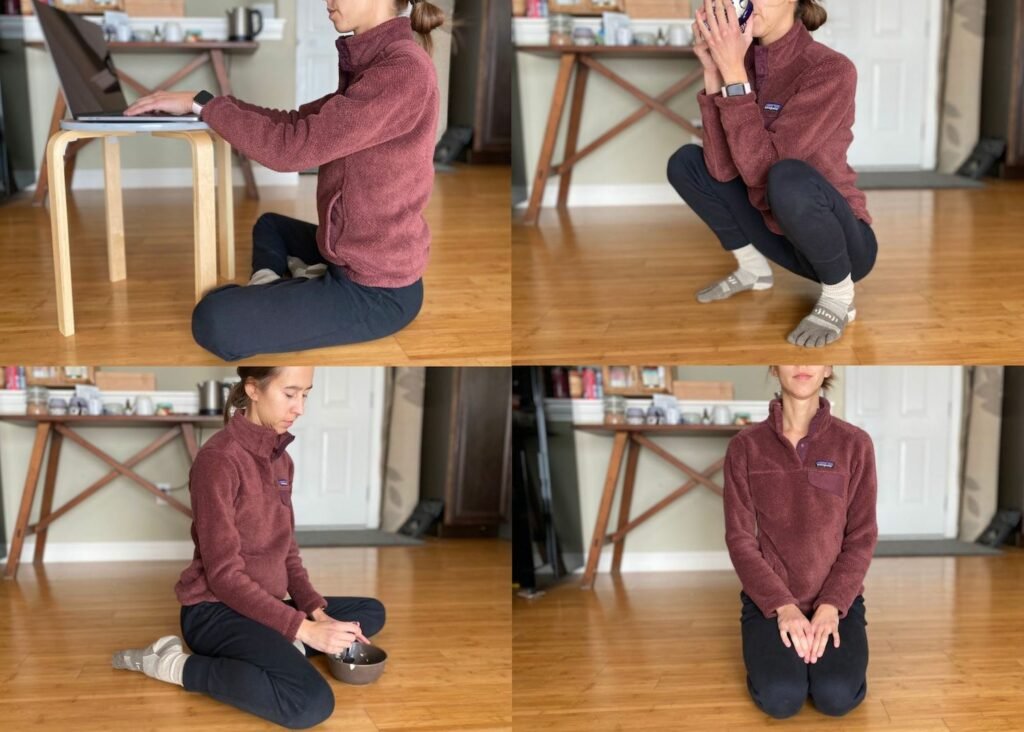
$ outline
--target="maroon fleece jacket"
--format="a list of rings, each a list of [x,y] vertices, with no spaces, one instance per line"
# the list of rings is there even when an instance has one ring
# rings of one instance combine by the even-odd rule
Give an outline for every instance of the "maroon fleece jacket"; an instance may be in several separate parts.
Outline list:
[[[756,43],[747,52],[745,64],[753,93],[736,97],[709,96],[702,90],[698,95],[704,130],[704,156],[710,174],[717,180],[726,182],[740,176],[748,189],[749,200],[761,212],[768,228],[779,235],[783,233],[770,211],[767,196],[768,172],[774,164],[785,159],[803,160],[821,173],[847,201],[856,217],[870,224],[872,220],[867,210],[865,196],[856,186],[856,174],[847,161],[847,152],[853,140],[857,70],[847,57],[815,41],[801,22],[797,22],[784,37],[766,47]]]
[[[183,572],[174,590],[182,606],[206,602],[221,602],[241,614],[274,629],[292,641],[303,619],[318,608],[327,607],[324,598],[315,591],[303,566],[294,535],[294,516],[291,503],[293,464],[285,449],[294,438],[289,432],[279,436],[274,430],[256,425],[238,411],[225,428],[210,438],[198,452],[189,476],[193,519],[191,532],[195,548],[193,561]],[[296,603],[297,609],[283,603],[286,591]]]
[[[782,401],[772,400],[768,419],[737,434],[729,444],[725,466],[724,510],[728,551],[745,592],[768,618],[776,615],[779,607],[793,602],[807,615],[823,603],[833,604],[843,618],[862,588],[877,540],[876,505],[877,490],[873,444],[866,432],[831,415],[828,402],[822,398],[807,435],[794,447],[783,433]]]
[[[239,152],[276,171],[300,171],[319,166],[317,197],[319,251],[326,260],[339,266],[349,279],[366,286],[394,288],[411,285],[422,277],[430,251],[430,232],[423,214],[433,189],[433,158],[438,117],[439,95],[435,69],[429,55],[415,42],[408,17],[397,17],[358,35],[338,38],[339,89],[294,111],[266,109],[245,103],[230,96],[217,97],[204,106],[200,118]]]

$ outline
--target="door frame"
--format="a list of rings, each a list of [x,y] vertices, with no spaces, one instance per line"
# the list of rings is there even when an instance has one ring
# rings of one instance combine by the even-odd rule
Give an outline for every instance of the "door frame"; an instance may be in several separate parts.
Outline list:
[[[370,451],[369,455],[370,475],[368,497],[370,515],[366,525],[367,529],[379,529],[381,519],[383,473],[384,437],[383,430],[384,426],[385,384],[385,367],[372,367],[371,388],[371,422]]]
[[[941,42],[946,21],[946,4],[940,0],[929,0],[926,20],[927,28],[926,32],[928,53],[928,71],[926,76],[925,99],[929,103],[929,108],[925,115],[923,137],[924,153],[922,170],[935,170],[938,164],[939,127],[942,114],[941,63]]]
[[[961,450],[964,389],[964,366],[919,366],[926,368],[942,368],[950,370],[949,414],[947,438],[947,482],[945,496],[945,524],[943,528],[943,538],[956,538],[959,530],[961,488]],[[846,378],[844,382],[844,405],[855,404],[859,381]],[[847,369],[855,369],[859,366],[850,365]],[[883,365],[875,368],[887,368]],[[918,365],[906,365],[914,368]]]

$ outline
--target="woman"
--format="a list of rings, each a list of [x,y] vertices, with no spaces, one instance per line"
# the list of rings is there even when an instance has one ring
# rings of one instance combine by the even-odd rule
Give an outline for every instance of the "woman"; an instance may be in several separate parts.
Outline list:
[[[377,599],[321,596],[313,587],[301,560],[294,534],[294,516],[291,504],[293,464],[285,449],[294,437],[286,431],[303,413],[305,400],[312,386],[312,367],[246,367],[237,369],[242,381],[233,388],[225,415],[225,428],[208,440],[199,451],[190,474],[193,521],[194,558],[174,588],[181,607],[181,629],[192,654],[184,653],[181,637],[164,636],[146,648],[120,651],[113,655],[113,667],[130,670],[201,693],[288,728],[310,728],[331,716],[335,705],[332,688],[304,657],[344,651],[353,641],[366,642],[384,626],[385,609]]]
[[[779,380],[782,395],[771,402],[769,419],[738,434],[728,446],[725,468],[724,508],[728,551],[742,585],[741,629],[748,690],[756,705],[770,716],[781,719],[798,713],[809,694],[819,712],[840,717],[856,707],[865,697],[868,654],[863,583],[877,541],[875,460],[871,438],[863,431],[830,415],[829,402],[818,395],[829,388],[833,369],[823,366],[776,366],[771,371]]]
[[[399,332],[417,316],[423,301],[422,279],[430,247],[430,233],[423,214],[431,195],[439,94],[434,67],[429,54],[414,41],[414,30],[430,49],[429,33],[444,21],[443,12],[426,0],[327,0],[327,12],[337,32],[355,34],[338,39],[339,90],[289,112],[258,107],[227,96],[211,98],[205,92],[160,92],[137,100],[126,114],[161,111],[179,115],[197,111],[201,119],[239,152],[276,171],[299,171],[319,166],[317,193],[318,225],[266,213],[254,224],[252,276],[247,287],[231,285],[211,291],[195,306],[191,327],[197,343],[227,361],[262,353],[276,353],[368,341]]]
[[[826,21],[826,13],[817,0],[756,0],[753,15],[741,31],[732,2],[706,0],[694,23],[695,51],[704,68],[705,90],[697,96],[703,118],[704,146],[684,145],[668,162],[668,178],[681,197],[709,225],[739,265],[733,273],[697,293],[698,302],[709,303],[749,290],[767,290],[774,284],[769,260],[823,286],[815,307],[788,336],[790,344],[819,348],[838,340],[856,316],[853,285],[872,270],[878,250],[864,194],[855,187],[856,175],[845,158],[853,137],[856,70],[848,58],[813,40],[810,33]]]

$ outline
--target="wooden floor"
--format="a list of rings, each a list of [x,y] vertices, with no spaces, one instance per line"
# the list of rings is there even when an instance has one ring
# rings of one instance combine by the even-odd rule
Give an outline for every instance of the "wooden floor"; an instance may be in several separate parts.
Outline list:
[[[614,363],[666,363],[721,364],[786,362],[807,352],[785,342],[788,333],[810,309],[820,290],[816,285],[776,268],[776,285],[771,291],[745,294],[713,305],[699,305],[693,293],[735,268],[735,263],[693,211],[680,206],[569,209],[568,214],[544,209],[538,227],[522,227],[519,211],[513,218],[513,362],[519,364]],[[839,342],[824,350],[831,362],[852,364],[971,363],[1024,363],[1024,249],[1024,182],[993,181],[984,190],[869,191],[868,200],[881,250],[875,269],[857,288],[858,319]]]
[[[802,730],[882,730],[964,732],[1021,729],[1021,704],[1024,697],[1024,623],[1024,550],[998,557],[900,558],[875,559],[865,589],[869,642],[868,694],[863,703],[844,718],[826,717],[808,703],[797,716],[778,723],[756,709],[746,691],[739,630],[739,584],[732,572],[629,574],[616,581],[609,575],[600,575],[594,592],[581,591],[573,578],[539,599],[514,601],[513,678],[513,717],[515,729],[580,731],[644,729],[747,730],[780,726]]]
[[[387,669],[378,683],[362,687],[345,685],[329,676],[324,657],[312,660],[334,687],[337,711],[317,730],[509,730],[511,722],[511,609],[508,597],[510,558],[509,543],[497,540],[449,540],[416,547],[309,549],[302,551],[314,585],[325,594],[377,596],[387,605],[388,623],[375,640],[389,653]],[[135,562],[125,563],[49,565],[44,572],[24,564],[16,582],[0,580],[0,728],[11,731],[44,730],[87,732],[94,730],[213,732],[275,730],[279,727],[198,694],[138,674],[111,669],[110,654],[118,648],[139,646],[168,633],[180,633],[173,586],[186,562]]]
[[[125,218],[128,280],[113,284],[107,280],[103,191],[74,191],[69,216],[77,333],[68,339],[58,333],[48,210],[31,206],[29,193],[0,208],[0,246],[5,254],[5,282],[0,291],[0,360],[28,363],[205,364],[221,362],[192,341],[190,326],[193,292],[192,193],[187,189],[125,190]],[[467,365],[508,365],[510,354],[509,168],[459,166],[455,173],[439,173],[426,217],[433,233],[431,260],[425,279],[425,302],[419,318],[398,334],[371,343],[254,359],[264,363],[381,365],[432,364]],[[315,222],[315,176],[302,176],[298,188],[263,188],[258,203],[244,198],[241,187],[234,190],[239,283],[248,280],[252,225],[262,213],[272,211]]]

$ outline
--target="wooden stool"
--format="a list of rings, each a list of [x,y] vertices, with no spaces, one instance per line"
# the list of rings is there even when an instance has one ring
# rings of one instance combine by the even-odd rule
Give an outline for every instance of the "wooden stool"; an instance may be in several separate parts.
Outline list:
[[[195,301],[217,284],[217,227],[215,217],[219,212],[220,274],[228,280],[235,276],[231,147],[202,122],[134,123],[93,123],[61,121],[61,130],[50,138],[46,152],[50,179],[50,212],[59,330],[66,337],[75,333],[70,263],[65,170],[65,151],[76,140],[99,138],[103,140],[109,281],[116,282],[126,279],[123,210],[120,173],[119,137],[146,133],[158,136],[185,139],[192,148],[195,254]],[[214,150],[215,146],[220,179],[215,187]]]

